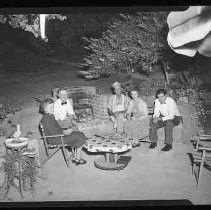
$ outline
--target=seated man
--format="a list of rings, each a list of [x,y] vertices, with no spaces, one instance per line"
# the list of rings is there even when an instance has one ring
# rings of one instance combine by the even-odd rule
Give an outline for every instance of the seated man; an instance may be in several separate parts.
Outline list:
[[[114,90],[115,95],[113,95],[108,99],[108,103],[107,108],[108,106],[108,112],[112,121],[114,125],[114,130],[115,128],[118,133],[122,133],[123,132],[123,128],[124,122],[126,119],[126,113],[129,103],[130,100],[129,97],[128,97],[122,93],[122,88],[120,83],[119,82],[115,82],[112,86]]]
[[[67,89],[62,88],[64,89],[59,89],[58,94],[59,98],[54,102],[54,114],[55,118],[58,122],[61,127],[66,127],[70,128],[75,131],[79,131],[78,130],[76,123],[76,117],[75,113],[73,109],[73,103],[72,99],[69,99]]]
[[[42,112],[43,116],[40,122],[41,123],[43,124],[45,135],[49,136],[56,135],[65,134],[63,138],[65,144],[71,147],[75,147],[76,149],[76,155],[72,160],[77,164],[75,165],[84,164],[87,162],[85,160],[81,158],[81,150],[87,139],[85,135],[81,132],[75,131],[70,130],[72,129],[63,130],[55,119],[54,114],[54,102],[52,99],[48,98],[41,103],[40,110]],[[60,143],[60,139],[59,137],[56,137],[50,141],[49,144],[55,144],[53,145]]]
[[[173,137],[173,127],[179,125],[182,120],[176,103],[173,98],[167,96],[167,91],[164,89],[160,89],[157,91],[154,109],[154,113],[151,119],[150,125],[150,129],[149,138],[151,142],[150,147],[148,148],[153,149],[157,146],[157,139],[158,141],[157,132],[158,128],[165,127],[165,142],[164,140],[165,145],[162,149],[162,151],[168,151],[172,149]]]

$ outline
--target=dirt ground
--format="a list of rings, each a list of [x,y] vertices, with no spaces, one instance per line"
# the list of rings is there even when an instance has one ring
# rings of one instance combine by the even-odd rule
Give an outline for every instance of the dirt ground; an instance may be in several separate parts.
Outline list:
[[[174,150],[167,153],[160,152],[160,149],[163,145],[163,140],[159,140],[159,148],[153,151],[149,151],[146,143],[124,154],[132,156],[132,160],[124,170],[120,171],[106,171],[95,168],[93,162],[99,155],[88,155],[84,150],[83,154],[88,163],[79,167],[71,164],[70,168],[67,168],[63,159],[61,151],[59,152],[48,161],[44,166],[42,176],[39,180],[37,188],[37,196],[33,198],[26,194],[25,198],[22,200],[16,191],[12,189],[6,201],[74,201],[121,200],[179,200],[186,199],[195,204],[210,204],[211,198],[211,175],[209,170],[205,169],[201,182],[200,188],[196,191],[196,182],[191,172],[191,162],[188,155],[189,147],[178,143],[174,145]],[[7,103],[14,103],[20,105],[23,109],[36,106],[36,102],[33,97],[41,97],[46,95],[50,95],[50,91],[55,87],[85,85],[94,85],[99,88],[109,91],[111,84],[116,78],[104,78],[97,80],[89,81],[85,81],[81,78],[77,77],[78,66],[55,64],[50,67],[50,73],[44,73],[41,75],[8,75],[4,78],[0,78],[0,101],[2,104]]]

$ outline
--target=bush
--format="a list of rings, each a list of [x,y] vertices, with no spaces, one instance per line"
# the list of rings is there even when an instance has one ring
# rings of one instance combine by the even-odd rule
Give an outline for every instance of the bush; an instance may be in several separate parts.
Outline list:
[[[80,72],[86,77],[90,79],[99,77],[105,75],[110,75],[115,74],[118,72],[132,72],[134,67],[141,64],[144,71],[152,71],[152,65],[157,62],[161,58],[160,54],[163,52],[162,50],[165,45],[164,40],[165,39],[161,39],[161,30],[165,36],[166,31],[162,29],[167,25],[166,20],[167,14],[162,12],[158,13],[150,13],[138,13],[135,15],[125,15],[123,14],[110,25],[107,31],[103,33],[102,38],[88,38],[84,37],[84,39],[87,43],[87,45],[83,47],[89,51],[88,55],[84,57],[84,62],[80,65],[85,71]]]
[[[167,87],[165,80],[157,80],[155,79],[141,80],[142,81],[136,80],[131,79],[127,81],[122,83],[123,91],[126,95],[129,95],[130,91],[134,88],[139,90],[141,96],[150,96],[155,95],[155,94],[158,89]]]
[[[0,108],[0,122],[6,119],[7,115],[11,113],[14,114],[16,112],[21,110],[21,108],[19,106],[15,105],[8,104],[6,105],[1,105]]]
[[[183,88],[176,89],[172,89],[171,92],[171,97],[173,97],[177,103],[189,103],[193,105],[196,111],[198,120],[198,125],[203,129],[204,129],[206,121],[207,121],[207,117],[209,113],[209,111],[206,107],[205,100],[203,96],[203,90],[202,90],[197,87],[193,88],[181,87]]]
[[[189,103],[193,105],[196,111],[198,120],[198,123],[201,128],[204,128],[206,123],[207,117],[210,112],[206,107],[205,100],[203,96],[203,90],[199,89],[197,86],[193,87],[192,88],[190,83],[189,86],[186,82],[183,86],[181,83],[179,88],[174,87],[176,86],[167,85],[165,80],[155,79],[151,79],[143,81],[133,80],[134,79],[129,79],[129,80],[122,82],[123,92],[127,95],[129,95],[130,91],[134,88],[139,89],[141,97],[142,96],[146,96],[146,97],[150,96],[155,95],[157,90],[161,88],[165,88],[170,96],[179,104],[180,103]]]

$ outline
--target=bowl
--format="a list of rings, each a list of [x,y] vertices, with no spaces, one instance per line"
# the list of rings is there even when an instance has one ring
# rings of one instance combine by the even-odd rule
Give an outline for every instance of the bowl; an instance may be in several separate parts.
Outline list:
[[[27,145],[29,141],[29,139],[24,137],[19,137],[18,139],[12,138],[7,139],[5,140],[5,144],[7,148],[18,148],[23,147]]]

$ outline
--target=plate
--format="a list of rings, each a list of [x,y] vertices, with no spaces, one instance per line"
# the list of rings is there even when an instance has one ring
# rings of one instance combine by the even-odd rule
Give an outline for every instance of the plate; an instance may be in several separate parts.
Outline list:
[[[27,145],[29,141],[29,139],[24,137],[20,137],[19,139],[10,138],[5,140],[5,143],[6,147],[11,148],[17,148],[22,147]]]

